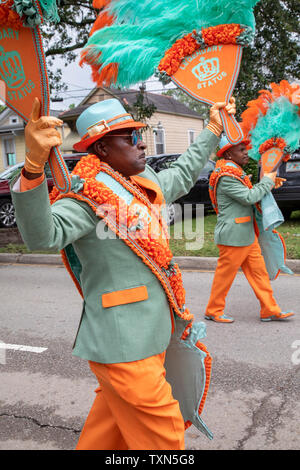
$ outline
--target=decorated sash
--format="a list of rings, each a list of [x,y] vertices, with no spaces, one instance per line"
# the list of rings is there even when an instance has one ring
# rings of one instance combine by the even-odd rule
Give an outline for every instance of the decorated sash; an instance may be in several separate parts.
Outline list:
[[[286,254],[286,246],[284,240],[278,231],[271,229],[265,230],[263,223],[261,204],[257,203],[254,206],[254,227],[261,249],[262,254],[270,280],[276,279],[281,272],[289,274],[294,274],[285,264]],[[235,164],[231,161],[225,159],[221,159],[217,161],[215,168],[210,177],[209,184],[209,193],[212,204],[215,211],[218,215],[217,192],[217,186],[220,178],[224,176],[233,177],[250,189],[253,187],[249,177],[239,165]]]
[[[151,182],[151,187],[155,189],[157,204],[151,204],[143,187],[138,184],[141,179],[146,185],[148,180],[135,176],[127,179],[108,165],[102,162],[94,155],[83,156],[72,173],[73,180],[78,182],[73,191],[66,194],[60,193],[55,187],[50,195],[51,204],[65,197],[70,197],[88,204],[99,218],[146,264],[159,281],[165,291],[170,305],[177,317],[175,329],[170,345],[167,350],[165,366],[167,373],[167,380],[171,384],[174,397],[179,401],[186,428],[193,424],[211,440],[212,434],[200,417],[206,398],[210,381],[211,369],[211,357],[205,346],[198,340],[205,336],[205,324],[201,322],[193,324],[193,316],[185,306],[185,292],[182,281],[182,277],[178,264],[174,262],[169,246],[169,239],[167,225],[162,215],[164,200],[160,189],[155,183]],[[79,273],[81,269],[76,269],[76,265],[79,261],[72,247],[68,246],[62,252],[63,261],[82,297]],[[178,369],[181,365],[186,374],[184,383],[178,374]]]

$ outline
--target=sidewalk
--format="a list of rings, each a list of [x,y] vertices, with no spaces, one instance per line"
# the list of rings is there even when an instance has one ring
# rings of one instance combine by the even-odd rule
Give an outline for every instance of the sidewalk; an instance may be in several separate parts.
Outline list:
[[[54,254],[27,254],[5,253],[0,253],[0,264],[27,264],[50,265],[63,265],[62,260],[60,255]],[[201,270],[210,271],[216,269],[217,261],[218,258],[214,257],[175,257],[175,260],[181,269],[188,270]],[[286,265],[296,274],[300,274],[300,260],[291,260],[286,260]]]

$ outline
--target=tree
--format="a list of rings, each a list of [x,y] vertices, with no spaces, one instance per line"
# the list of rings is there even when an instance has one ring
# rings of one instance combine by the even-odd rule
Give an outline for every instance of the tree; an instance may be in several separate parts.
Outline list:
[[[237,97],[238,118],[245,108],[248,101],[256,98],[260,89],[266,89],[271,82],[279,83],[281,80],[285,79],[292,82],[296,80],[300,73],[299,52],[300,54],[299,33],[300,5],[298,0],[265,0],[258,3],[254,10],[256,21],[256,34],[254,44],[244,48],[240,72],[237,84],[233,94]]]
[[[66,66],[73,61],[77,60],[78,54],[88,40],[89,33],[96,18],[97,14],[92,5],[92,0],[80,0],[78,1],[62,0],[58,9],[60,20],[59,24],[46,24],[41,27],[44,40],[43,43],[47,60],[49,81],[51,94],[62,92],[67,89],[67,85],[63,82],[62,77],[63,73],[61,69],[54,69],[54,61],[55,57],[63,58]]]

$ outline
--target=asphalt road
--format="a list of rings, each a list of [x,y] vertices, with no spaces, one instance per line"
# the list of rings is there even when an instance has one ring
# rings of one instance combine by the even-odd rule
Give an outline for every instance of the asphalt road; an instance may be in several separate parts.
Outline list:
[[[54,266],[0,265],[1,302],[0,307],[0,341],[6,344],[26,346],[30,350],[0,349],[0,449],[53,450],[74,450],[82,426],[93,400],[97,384],[85,361],[70,355],[81,311],[81,299],[64,268]],[[239,273],[229,294],[226,312],[236,318],[236,322],[228,326],[207,321],[207,338],[203,341],[213,356],[213,371],[210,389],[202,417],[214,434],[214,439],[210,441],[193,427],[186,431],[186,448],[200,450],[249,450],[300,449],[300,403],[299,399],[300,379],[300,276],[281,276],[272,283],[275,295],[283,310],[293,309],[299,314],[285,322],[260,323],[258,303],[243,274]],[[195,321],[203,320],[203,313],[208,300],[213,272],[184,272],[184,281],[187,292],[187,304],[195,316]],[[42,352],[31,348],[46,348]]]

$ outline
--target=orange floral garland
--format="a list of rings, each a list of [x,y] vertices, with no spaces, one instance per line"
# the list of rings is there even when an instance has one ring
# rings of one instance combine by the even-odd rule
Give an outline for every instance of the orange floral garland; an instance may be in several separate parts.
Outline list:
[[[163,58],[158,66],[158,70],[161,72],[164,71],[170,76],[174,74],[178,69],[184,57],[190,55],[194,52],[200,48],[200,46],[197,41],[193,36],[193,33],[190,33],[182,38],[177,40],[169,50],[165,54]]]
[[[271,148],[276,147],[280,149],[284,152],[287,146],[287,145],[286,141],[282,138],[272,138],[267,140],[262,144],[260,145],[259,149],[259,153],[262,155]],[[283,156],[283,161],[288,161],[290,157],[290,154],[285,154],[284,158]]]
[[[201,46],[195,37],[196,31],[193,32],[176,41],[173,45],[165,54],[158,67],[158,71],[167,73],[170,76],[176,73],[184,57],[188,56],[192,54],[201,47]],[[244,30],[237,24],[224,24],[212,27],[203,28],[201,32],[203,40],[206,46],[209,46],[221,44],[236,44],[236,39]]]
[[[238,24],[222,24],[224,25],[219,25],[211,27],[205,28],[202,31],[202,37],[206,45],[209,46],[221,44],[237,44],[236,40],[241,34],[245,30]]]
[[[23,26],[23,22],[19,15],[13,10],[12,9],[13,4],[14,4],[13,0],[9,0],[5,3],[1,3],[0,6],[0,26],[3,26],[11,28],[18,30]]]
[[[120,174],[107,165],[103,163],[94,155],[83,156],[74,169],[72,174],[78,176],[84,180],[82,191],[78,194],[72,192],[65,194],[61,194],[55,186],[49,196],[51,204],[65,197],[70,197],[87,202],[91,199],[98,206],[114,208],[114,212],[117,224],[127,211],[127,204],[120,198],[114,194],[112,190],[103,183],[95,179],[96,175],[101,171],[112,176],[124,187],[132,193],[135,198],[148,207],[154,216],[160,217],[158,211],[155,215],[155,208],[150,202],[145,192],[141,191],[141,188],[132,181],[128,181]],[[146,221],[140,232],[140,236],[134,240],[142,249],[156,264],[162,271],[170,269],[170,264],[173,257],[172,253],[169,248],[167,235],[163,241],[149,234]],[[183,287],[181,273],[177,264],[175,262],[172,272],[168,276],[168,280],[180,311],[175,309],[176,313],[185,320],[192,322],[193,316],[185,306],[185,291]],[[136,214],[130,214],[123,220],[127,220],[127,227],[135,226],[135,221]],[[189,322],[182,337],[184,339],[188,334],[188,329],[192,326]],[[97,210],[96,206],[90,202],[90,207],[95,211],[97,215],[101,215]],[[166,233],[167,228],[160,219],[160,225],[162,225],[162,231]],[[124,240],[132,249],[133,248],[128,240]],[[144,262],[151,268],[144,258]],[[152,272],[159,278],[156,272]],[[166,292],[170,301],[170,296]]]
[[[217,184],[220,177],[225,176],[231,176],[236,178],[250,189],[253,187],[249,177],[243,170],[240,166],[232,166],[227,163],[233,163],[229,160],[221,159],[216,162],[215,170],[211,174],[209,181],[209,195],[212,202],[213,207],[218,215],[218,209],[216,193],[217,188]]]

